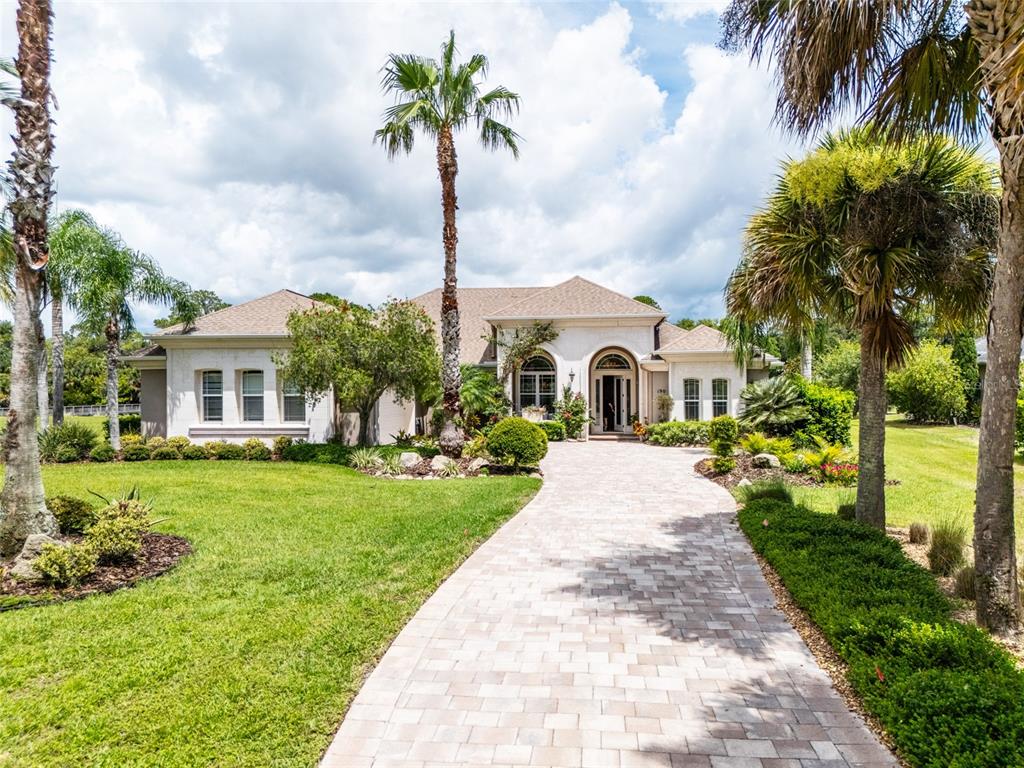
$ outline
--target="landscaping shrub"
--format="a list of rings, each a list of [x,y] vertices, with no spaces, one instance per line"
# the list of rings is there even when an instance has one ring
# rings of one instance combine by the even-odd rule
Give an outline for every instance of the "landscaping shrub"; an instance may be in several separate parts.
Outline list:
[[[168,442],[166,438],[159,436],[154,436],[145,440],[145,445],[149,448],[151,452],[167,446]]]
[[[913,768],[1003,768],[1024,765],[1024,674],[1015,669],[1010,657],[980,630],[951,621],[949,603],[940,592],[933,577],[905,557],[898,543],[881,531],[776,501],[758,500],[739,511],[740,524],[756,550],[772,565],[797,603],[820,628],[849,667],[849,680],[869,711],[879,718],[901,755]]]
[[[127,462],[134,461],[144,461],[150,459],[150,450],[145,444],[139,443],[130,443],[122,447],[121,454],[122,460]]]
[[[751,383],[742,390],[740,395],[743,405],[743,410],[740,422],[747,431],[761,431],[771,435],[789,435],[808,419],[808,412],[803,393],[793,377],[781,376]]]
[[[460,474],[460,469],[457,463],[450,458],[445,460],[441,467],[437,473],[440,478],[457,478]]]
[[[214,441],[206,443],[205,447],[208,458],[216,460],[243,460],[245,456],[244,448],[240,445],[228,443],[225,441]]]
[[[98,442],[97,435],[86,425],[70,421],[60,425],[52,425],[38,434],[40,457],[43,461],[61,461],[65,462],[85,459]]]
[[[543,429],[549,442],[552,441],[564,441],[566,438],[566,426],[560,421],[542,421],[537,425]]]
[[[770,439],[762,432],[753,432],[746,435],[739,440],[739,445],[743,450],[752,455],[767,453],[770,443]]]
[[[953,590],[955,596],[962,599],[971,600],[976,600],[976,573],[974,565],[965,565],[956,572],[954,577]]]
[[[710,421],[708,433],[710,441],[709,445],[715,456],[712,463],[715,471],[719,473],[725,473],[730,471],[734,468],[736,463],[733,454],[739,433],[738,423],[732,416],[723,415],[715,418]]]
[[[88,454],[91,461],[99,463],[105,463],[113,461],[116,457],[117,453],[110,444],[105,442],[98,445]]]
[[[852,486],[856,485],[859,474],[859,465],[854,463],[825,463],[820,468],[821,477],[823,481],[829,484],[848,486]]]
[[[150,455],[150,459],[155,460],[177,460],[181,459],[181,453],[176,449],[169,445],[164,445],[151,450]]]
[[[32,567],[48,582],[57,587],[65,587],[77,585],[95,571],[97,560],[97,553],[88,544],[78,543],[70,545],[44,544],[40,554],[32,563]]]
[[[243,444],[244,458],[250,461],[268,461],[271,457],[271,449],[266,446],[263,441],[258,438],[253,437],[246,440]]]
[[[926,544],[929,539],[929,528],[926,523],[918,522],[912,522],[909,527],[909,541],[913,544]]]
[[[555,403],[554,410],[557,418],[564,427],[565,433],[563,438],[553,438],[548,434],[549,439],[562,439],[566,437],[574,439],[581,437],[587,426],[591,421],[588,404],[582,393],[572,391],[571,387],[565,386],[563,390],[561,399]]]
[[[101,517],[87,532],[85,541],[93,549],[100,561],[107,563],[118,563],[134,558],[141,550],[141,535],[146,526],[127,516]]]
[[[79,498],[67,495],[56,495],[58,496],[47,497],[45,501],[47,507],[53,514],[57,521],[59,529],[62,534],[82,534],[97,520],[97,513],[95,507],[87,501]]]
[[[944,576],[949,576],[964,563],[965,559],[964,551],[967,540],[967,527],[963,522],[952,518],[947,518],[936,523],[931,533],[931,543],[927,554],[930,570],[937,575]]]
[[[127,434],[137,434],[141,435],[141,414],[119,414],[118,418],[120,435],[124,438]],[[104,418],[102,422],[102,434],[109,435],[109,429],[110,423],[109,418]]]
[[[391,476],[402,474],[403,468],[400,458],[400,454],[396,453],[388,453],[381,457],[379,465],[379,470],[382,475]]]
[[[287,449],[293,445],[293,439],[289,436],[282,435],[275,438],[272,447],[272,456],[276,459],[282,459]]]
[[[462,454],[463,458],[488,458],[489,454],[487,447],[487,437],[482,434],[478,434],[464,444]]]
[[[838,505],[836,513],[839,518],[845,521],[854,521],[856,518],[856,502],[845,502]]]
[[[181,453],[181,458],[188,460],[204,460],[208,458],[207,452],[204,446],[200,445],[192,444],[183,449]]]
[[[656,445],[668,446],[693,445],[707,445],[709,441],[708,422],[692,421],[670,421],[648,425],[648,441]]]
[[[166,444],[180,453],[183,453],[185,449],[191,446],[191,441],[186,436],[173,436],[168,438]]]
[[[886,381],[890,402],[909,421],[929,423],[949,423],[958,418],[964,413],[967,405],[963,380],[957,366],[952,360],[950,348],[932,341],[925,341],[911,353],[904,366],[889,373]]]
[[[1018,394],[1016,405],[1015,436],[1015,446],[1019,455],[1024,456],[1024,391]]]
[[[851,426],[855,408],[855,397],[852,392],[808,381],[801,378],[795,381],[801,392],[807,413],[807,420],[795,436],[801,442],[805,444],[809,443],[808,437],[812,439],[818,437],[835,444],[851,445]]]
[[[758,481],[747,486],[737,486],[735,490],[741,504],[747,505],[757,500],[768,499],[788,503],[794,502],[790,486],[782,480],[774,479]]]
[[[860,344],[855,341],[840,341],[814,361],[814,377],[820,383],[833,388],[849,392],[856,398],[859,386],[860,360]]]
[[[299,442],[288,446],[282,451],[282,458],[287,461],[348,465],[349,455],[353,449],[344,445],[333,443],[320,444]]]
[[[504,461],[517,467],[536,465],[547,453],[547,438],[545,432],[535,424],[519,417],[511,417],[502,420],[492,429],[488,437],[488,448],[492,456],[500,461]]]
[[[655,399],[656,408],[658,413],[658,418],[659,422],[666,422],[670,417],[674,408],[674,400],[671,395],[666,392],[660,392]]]
[[[128,445],[142,444],[146,441],[140,433],[121,434],[121,442],[122,448]]]
[[[381,452],[377,448],[371,447],[359,447],[351,450],[348,463],[351,467],[358,470],[365,471],[375,469],[381,464]]]

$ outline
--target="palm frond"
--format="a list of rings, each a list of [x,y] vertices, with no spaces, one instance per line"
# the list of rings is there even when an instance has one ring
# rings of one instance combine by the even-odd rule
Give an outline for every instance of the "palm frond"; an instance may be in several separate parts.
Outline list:
[[[408,154],[412,150],[414,143],[414,132],[412,124],[407,122],[403,123],[389,122],[375,132],[374,137],[374,143],[381,143],[390,159],[394,158],[400,154]]]
[[[511,128],[490,118],[486,118],[481,122],[480,133],[480,139],[485,148],[490,150],[507,149],[512,153],[513,157],[519,159],[519,142],[522,138]]]

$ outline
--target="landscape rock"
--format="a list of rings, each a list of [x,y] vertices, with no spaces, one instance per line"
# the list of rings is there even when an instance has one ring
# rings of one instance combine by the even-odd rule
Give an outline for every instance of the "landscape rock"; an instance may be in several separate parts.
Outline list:
[[[442,454],[433,457],[430,462],[430,467],[432,471],[440,471],[446,467],[450,459]]]
[[[403,451],[400,455],[400,462],[401,466],[406,468],[417,464],[420,462],[421,458],[418,453],[414,452]]]
[[[738,487],[742,487],[751,486],[752,482],[747,478],[742,478],[737,484]]]
[[[13,562],[7,574],[13,578],[25,581],[40,581],[42,577],[32,566],[32,562],[41,554],[44,545],[49,544],[62,545],[57,540],[45,534],[33,534],[28,537],[22,549]]]
[[[765,453],[761,453],[753,457],[752,461],[752,465],[757,468],[777,468],[781,466],[779,458],[771,454]]]
[[[484,459],[479,457],[474,459],[467,465],[467,471],[472,472],[477,472],[489,463]]]

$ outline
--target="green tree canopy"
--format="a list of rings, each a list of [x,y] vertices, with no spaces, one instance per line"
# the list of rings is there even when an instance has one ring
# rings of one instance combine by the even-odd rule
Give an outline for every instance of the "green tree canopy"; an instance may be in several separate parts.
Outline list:
[[[370,442],[370,421],[375,404],[389,391],[399,403],[412,400],[440,375],[434,324],[421,307],[410,301],[391,300],[376,310],[349,304],[340,308],[318,308],[292,314],[287,322],[293,348],[277,360],[284,378],[300,388],[309,399],[315,402],[332,390],[339,408],[357,411],[359,418],[359,443],[365,445]]]
[[[158,328],[166,328],[192,321],[197,317],[209,314],[216,311],[230,307],[230,303],[223,301],[215,292],[203,289],[191,291],[190,300],[195,306],[187,312],[183,313],[177,308],[173,308],[168,317],[154,319],[154,325]]]
[[[661,310],[662,308],[658,301],[657,301],[652,297],[648,295],[637,295],[633,297],[634,300],[639,302],[650,306],[656,309]]]

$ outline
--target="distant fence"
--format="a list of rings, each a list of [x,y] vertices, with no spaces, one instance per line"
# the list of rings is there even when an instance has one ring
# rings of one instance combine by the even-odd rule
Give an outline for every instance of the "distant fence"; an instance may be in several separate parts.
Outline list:
[[[106,415],[106,405],[80,405],[78,406],[66,406],[64,410],[65,416],[83,416]],[[141,404],[119,404],[119,413],[124,414],[141,414]],[[6,417],[8,414],[8,408],[0,408],[0,417]]]

